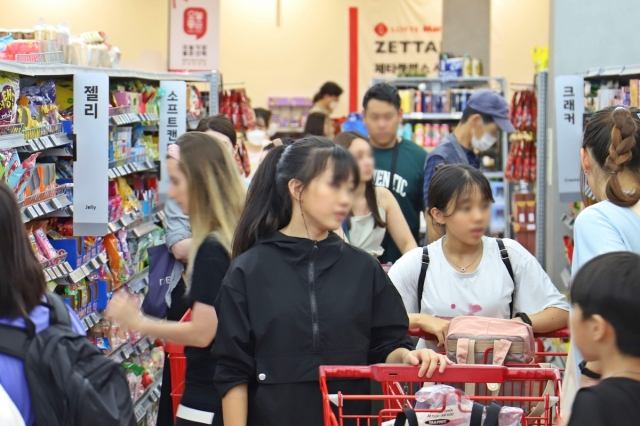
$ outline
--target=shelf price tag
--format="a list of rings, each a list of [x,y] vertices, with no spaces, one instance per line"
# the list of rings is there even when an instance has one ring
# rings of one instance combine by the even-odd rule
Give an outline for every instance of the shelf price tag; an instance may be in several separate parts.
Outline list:
[[[176,142],[177,138],[186,132],[186,83],[183,81],[160,81],[160,88],[165,91],[165,95],[160,99],[159,156],[161,164],[159,189],[160,201],[162,204],[166,201],[168,189],[168,178],[166,170],[166,164],[167,146]]]
[[[75,210],[73,228],[75,236],[91,235],[102,236],[108,234],[108,154],[109,120],[108,114],[109,108],[109,80],[108,75],[100,73],[76,73],[74,77],[74,129],[76,136],[76,147],[77,159],[74,163],[74,200]]]

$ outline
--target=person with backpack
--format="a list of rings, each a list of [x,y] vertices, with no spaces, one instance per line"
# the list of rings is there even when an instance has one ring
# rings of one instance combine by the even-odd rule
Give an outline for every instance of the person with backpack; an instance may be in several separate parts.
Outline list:
[[[581,389],[575,398],[571,417],[567,426],[597,425],[601,426],[640,425],[640,331],[635,320],[640,309],[640,256],[627,250],[600,255],[583,265],[574,278],[571,289],[572,314],[571,319],[572,341],[587,361],[600,363],[602,379],[597,385]]]
[[[535,332],[548,332],[567,327],[569,305],[564,296],[560,294],[538,262],[527,250],[514,240],[485,237],[485,233],[489,225],[493,200],[490,184],[482,172],[468,165],[444,165],[433,175],[428,194],[428,213],[435,223],[443,229],[445,236],[423,248],[417,248],[404,255],[389,271],[389,277],[399,292],[409,315],[411,328],[419,328],[437,337],[439,346],[443,346],[451,318],[462,316],[477,316],[506,319],[528,323]],[[422,339],[418,347],[426,346]]]
[[[218,323],[218,315],[214,302],[219,293],[223,278],[229,266],[232,238],[243,207],[245,191],[232,156],[223,143],[202,132],[189,132],[179,137],[177,143],[168,147],[167,169],[170,181],[169,196],[190,219],[192,238],[187,267],[188,297],[191,316],[190,322],[161,321],[143,316],[134,301],[123,294],[113,298],[107,308],[107,313],[115,322],[144,334],[166,339],[183,345],[187,363],[183,396],[177,411],[176,426],[206,425],[223,425],[221,399],[214,386],[214,375],[216,362],[211,353]]]
[[[583,175],[582,190],[585,207],[590,204],[584,190],[590,191],[597,203],[584,209],[576,218],[574,226],[574,248],[572,264],[572,276],[575,276],[586,263],[598,255],[618,251],[627,251],[640,254],[640,120],[640,109],[634,107],[610,106],[594,113],[585,129],[582,147],[580,152]],[[601,367],[598,362],[584,363],[579,352],[575,351],[575,346],[571,344],[563,386],[561,403],[563,420],[569,420],[573,399],[579,387],[597,383]]]
[[[322,399],[318,378],[320,365],[364,365],[387,362],[420,365],[419,375],[430,377],[438,367],[442,372],[450,361],[430,350],[411,350],[412,342],[406,335],[409,321],[400,297],[377,260],[365,252],[346,243],[332,231],[339,228],[351,208],[353,192],[359,181],[358,165],[346,149],[323,137],[306,137],[289,146],[280,145],[273,148],[257,171],[249,188],[246,204],[234,237],[232,262],[215,305],[219,315],[219,326],[213,350],[217,360],[215,382],[222,398],[226,426],[257,426],[294,425],[319,426],[323,424]],[[330,392],[341,391],[348,394],[368,394],[370,386],[368,380],[346,380],[328,383]],[[345,407],[347,413],[354,409],[361,414],[371,412],[368,404],[350,400]]]
[[[124,369],[117,363],[109,359],[87,339],[81,322],[60,297],[48,291],[42,269],[33,251],[22,220],[22,216],[13,192],[4,184],[0,183],[0,275],[0,385],[21,416],[26,426],[135,426],[133,408]],[[6,400],[3,408],[10,404]]]

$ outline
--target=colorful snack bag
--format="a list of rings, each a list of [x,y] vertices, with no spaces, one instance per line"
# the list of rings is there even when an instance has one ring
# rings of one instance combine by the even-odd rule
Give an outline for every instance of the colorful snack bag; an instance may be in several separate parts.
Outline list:
[[[35,169],[35,161],[40,154],[39,152],[33,154],[22,163],[20,167],[13,172],[9,177],[8,183],[10,188],[14,191],[14,194],[19,198],[25,190],[33,173]]]
[[[0,72],[0,125],[14,124],[16,121],[17,101],[20,93],[19,80],[19,76],[16,74],[5,72]]]
[[[43,255],[40,250],[37,243],[36,239],[34,235],[31,231],[28,231],[28,237],[35,255],[39,262],[39,263],[43,263],[47,260]]]
[[[47,259],[51,259],[56,258],[58,254],[56,250],[54,249],[46,235],[46,234],[42,228],[39,228],[34,231],[34,235],[38,246],[44,255]]]

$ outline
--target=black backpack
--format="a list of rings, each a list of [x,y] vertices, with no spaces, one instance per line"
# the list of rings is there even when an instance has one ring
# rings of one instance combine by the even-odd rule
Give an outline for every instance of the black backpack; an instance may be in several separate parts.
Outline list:
[[[426,275],[426,273],[430,263],[430,259],[427,244],[423,248],[423,252],[421,260],[421,269],[419,277],[417,289],[418,313],[420,313],[422,296],[424,290],[424,286]],[[510,309],[510,318],[513,318],[513,303],[515,295],[515,278],[508,252],[501,238],[495,238],[499,248],[501,258],[514,284],[514,289],[509,307]]]
[[[47,293],[47,306],[50,311],[50,326],[36,335],[34,323],[25,318],[27,328],[23,329],[0,324],[0,352],[18,358],[24,362],[24,369],[29,389],[31,404],[36,426],[136,426],[132,403],[124,369],[121,365],[109,359],[84,336],[78,334],[71,328],[71,318],[63,300],[53,293]]]

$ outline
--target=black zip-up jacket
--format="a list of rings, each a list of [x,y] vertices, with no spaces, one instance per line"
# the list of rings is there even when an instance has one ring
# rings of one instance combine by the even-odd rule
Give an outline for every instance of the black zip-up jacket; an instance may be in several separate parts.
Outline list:
[[[247,383],[249,390],[248,426],[323,425],[322,402],[318,379],[318,368],[322,365],[365,365],[385,362],[388,355],[397,348],[412,348],[411,340],[405,336],[410,322],[400,296],[377,260],[363,251],[345,243],[333,232],[326,239],[319,242],[277,234],[263,240],[233,261],[228,271],[216,303],[219,325],[213,349],[218,361],[215,377],[216,385],[222,397],[235,386]],[[369,394],[369,382],[360,380],[330,382],[330,392],[340,391],[347,394]],[[369,414],[364,407],[353,404],[352,408],[360,414]]]

